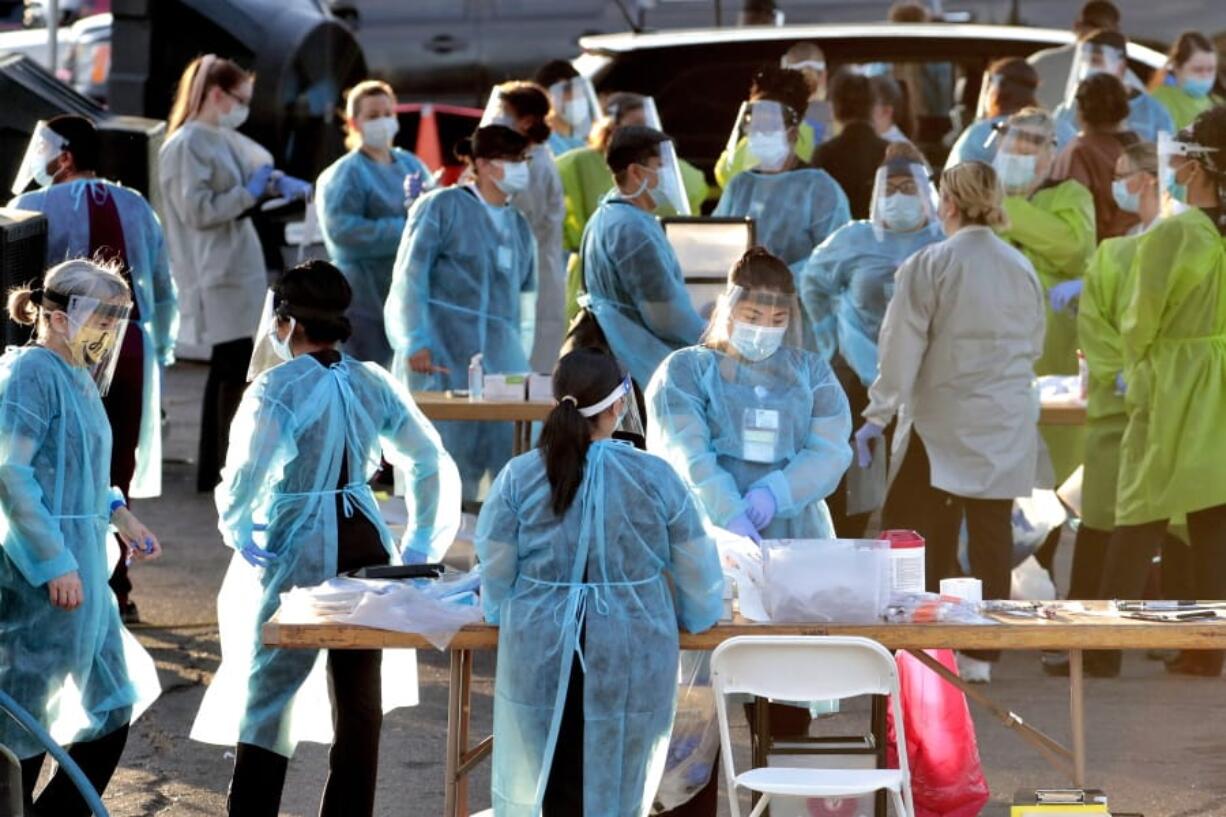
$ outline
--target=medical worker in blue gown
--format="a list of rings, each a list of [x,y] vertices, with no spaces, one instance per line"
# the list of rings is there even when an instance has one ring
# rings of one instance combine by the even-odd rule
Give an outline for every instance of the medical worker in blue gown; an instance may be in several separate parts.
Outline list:
[[[537,247],[528,220],[507,201],[529,187],[528,139],[504,125],[480,127],[471,138],[457,145],[456,151],[469,165],[476,182],[435,191],[422,197],[413,206],[396,256],[392,286],[385,308],[387,335],[395,352],[393,371],[414,390],[467,389],[467,368],[478,354],[486,373],[526,373],[529,369],[528,355],[534,338]],[[438,424],[446,448],[459,466],[466,500],[476,500],[483,477],[493,478],[511,456],[513,435],[511,423],[449,422]]]
[[[110,528],[117,530],[132,559],[155,558],[162,552],[156,538],[132,515],[111,479],[111,432],[100,396],[109,387],[131,307],[130,289],[115,269],[74,259],[51,268],[39,288],[15,290],[9,297],[9,314],[16,322],[37,327],[33,344],[8,350],[0,360],[0,689],[31,714],[74,759],[99,793],[106,787],[125,747],[129,725],[160,693],[154,662],[122,625],[116,600],[108,587]],[[83,817],[92,813],[61,766],[36,800],[32,796],[45,758],[43,745],[10,717],[0,718],[0,743],[21,760],[25,814]]]
[[[47,217],[47,266],[75,258],[103,258],[116,262],[132,291],[134,302],[130,331],[125,333],[111,389],[102,399],[112,431],[111,482],[128,498],[151,498],[161,495],[162,442],[160,384],[163,366],[172,364],[178,324],[178,304],[161,225],[156,214],[140,193],[96,176],[102,149],[95,125],[80,115],[60,115],[38,125],[29,150],[40,155],[34,166],[41,189],[18,195],[9,206],[41,212]],[[117,558],[110,583],[126,623],[139,620],[135,603],[129,598],[132,588],[125,558]],[[19,188],[25,188],[26,180],[18,176]]]
[[[660,131],[640,126],[623,126],[613,133],[606,152],[606,161],[615,179],[615,188],[607,194],[585,227],[581,241],[585,290],[578,302],[594,316],[613,355],[626,366],[637,388],[644,388],[660,363],[672,351],[696,343],[705,325],[692,304],[678,259],[653,212],[664,202],[679,202],[683,193],[675,150],[670,137]]]
[[[814,353],[799,348],[799,307],[790,269],[761,247],[749,250],[731,270],[727,287],[701,344],[671,354],[647,388],[648,449],[669,461],[713,524],[758,541],[764,538],[827,538],[833,535],[825,502],[851,461],[851,420],[846,397],[828,364]]]
[[[1128,93],[1129,116],[1121,127],[1138,135],[1142,141],[1156,142],[1158,133],[1164,131],[1172,135],[1176,130],[1169,112],[1158,100],[1143,90],[1127,84],[1127,37],[1120,32],[1103,30],[1086,34],[1077,45],[1072,62],[1064,100],[1052,113],[1058,128],[1071,128],[1077,131],[1083,130],[1078,114],[1076,94],[1080,82],[1096,73],[1107,73],[1117,77],[1124,85]]]
[[[913,145],[891,145],[876,177],[869,219],[845,225],[814,251],[799,278],[799,290],[807,321],[848,397],[853,417],[868,406],[868,388],[876,377],[878,368],[877,337],[894,288],[894,274],[899,265],[916,251],[943,238],[936,214],[936,194],[929,179],[929,168]],[[837,532],[842,537],[863,536],[870,515],[884,500],[887,468],[884,459],[867,472],[853,462],[846,477],[828,501]]]
[[[343,275],[326,261],[313,261],[286,272],[276,284],[252,363],[279,363],[257,375],[248,388],[232,426],[227,460],[216,496],[223,541],[235,552],[217,600],[223,661],[204,698],[191,733],[194,740],[237,747],[229,798],[231,817],[276,817],[289,758],[300,740],[332,743],[328,776],[319,813],[324,817],[369,817],[373,811],[382,712],[416,702],[415,660],[411,655],[362,651],[281,650],[263,646],[260,632],[291,588],[315,586],[341,573],[373,565],[437,561],[452,541],[459,521],[459,478],[435,431],[400,385],[382,367],[353,359],[337,350],[351,332],[345,313],[353,295]],[[397,546],[381,515],[368,482],[380,465],[381,455],[407,474],[409,517],[403,540]],[[390,683],[381,684],[381,666]]]
[[[399,128],[393,89],[385,82],[370,79],[354,86],[346,96],[346,145],[350,151],[323,171],[316,182],[315,199],[320,227],[329,256],[350,282],[354,298],[349,314],[354,331],[344,350],[357,359],[391,367],[393,354],[384,329],[383,310],[391,284],[393,266],[410,205],[433,185],[430,171],[413,153],[392,145]]]
[[[795,153],[798,130],[808,103],[809,85],[800,71],[770,66],[762,69],[754,78],[750,99],[742,108],[742,116],[728,142],[734,146],[746,137],[745,173],[739,173],[729,181],[713,214],[717,216],[750,217],[755,220],[755,242],[780,258],[796,273],[800,272],[813,249],[851,218],[849,202],[842,188],[826,171],[801,165]]]
[[[665,765],[677,689],[679,628],[698,633],[716,624],[722,609],[723,578],[719,558],[687,487],[664,461],[611,438],[622,416],[637,417],[630,381],[616,361],[599,350],[583,349],[564,355],[553,373],[556,406],[545,422],[538,449],[512,460],[499,475],[480,514],[475,542],[482,566],[482,598],[488,622],[500,625],[495,693],[492,803],[498,817],[581,815],[588,817],[646,817]]]

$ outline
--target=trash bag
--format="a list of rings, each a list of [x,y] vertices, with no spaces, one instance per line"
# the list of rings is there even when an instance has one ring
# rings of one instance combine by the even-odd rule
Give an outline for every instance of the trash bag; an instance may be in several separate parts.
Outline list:
[[[1030,556],[1020,565],[1013,569],[1011,577],[1011,599],[1015,600],[1036,601],[1048,601],[1057,599],[1057,591],[1050,574],[1037,560],[1034,556]]]
[[[964,694],[925,666],[909,652],[900,651],[895,655],[898,668],[912,790],[916,817],[976,817],[991,796],[982,769],[974,726]],[[892,710],[887,717],[887,756],[889,767],[898,768],[896,736]],[[953,650],[925,650],[953,672],[957,672]]]
[[[652,813],[657,814],[674,809],[688,802],[707,785],[714,770],[720,746],[720,740],[713,689],[710,683],[710,651],[683,651],[681,655],[677,705],[665,768],[652,808]]]

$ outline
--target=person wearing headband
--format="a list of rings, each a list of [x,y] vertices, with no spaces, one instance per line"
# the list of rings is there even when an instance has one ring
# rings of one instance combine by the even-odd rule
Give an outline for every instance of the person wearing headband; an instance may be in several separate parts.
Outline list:
[[[267,282],[265,256],[250,213],[262,201],[277,197],[307,197],[310,185],[275,172],[270,151],[236,130],[246,122],[253,99],[254,76],[230,60],[208,53],[191,61],[180,79],[158,160],[163,222],[174,279],[178,288],[181,316],[180,341],[210,350],[210,367],[204,395],[197,466],[197,491],[210,492],[218,482],[230,423],[241,397]]]
[[[236,748],[227,812],[235,817],[276,817],[289,761],[297,741],[334,733],[319,815],[326,817],[369,817],[373,814],[382,712],[417,702],[413,652],[350,650],[330,651],[324,662],[316,651],[265,648],[258,635],[292,587],[310,587],[367,566],[439,561],[452,541],[460,523],[459,476],[435,431],[400,384],[378,364],[358,361],[338,351],[352,330],[346,312],[353,294],[344,276],[328,262],[315,260],[287,271],[274,286],[268,332],[260,341],[273,347],[280,363],[258,374],[247,390],[231,429],[229,452],[216,498],[223,543],[234,552],[217,600],[223,660],[206,693],[192,729],[192,739]],[[408,476],[406,503],[409,515],[403,538],[397,543],[385,523],[369,484],[382,456]],[[381,670],[398,681],[382,684]],[[383,700],[381,688],[396,694]]]
[[[537,449],[511,460],[498,476],[478,517],[475,545],[482,567],[481,598],[487,621],[500,626],[494,696],[495,741],[491,787],[492,806],[498,814],[639,815],[653,798],[665,766],[677,690],[679,629],[699,633],[716,624],[722,609],[723,579],[719,557],[685,484],[663,460],[610,437],[635,417],[634,397],[624,369],[602,350],[580,349],[562,356],[553,373],[553,391],[557,404],[545,421]]]
[[[814,248],[851,219],[850,204],[842,188],[827,171],[801,165],[795,148],[808,88],[801,72],[767,65],[755,74],[750,100],[742,105],[742,116],[728,142],[731,147],[744,140],[747,147],[742,159],[743,171],[729,181],[712,215],[719,217],[746,217],[754,219],[756,242],[789,265],[799,275]]]
[[[151,498],[161,495],[162,457],[161,388],[162,368],[173,363],[179,315],[162,226],[153,208],[139,192],[97,176],[101,155],[100,137],[94,123],[79,115],[58,115],[37,126],[29,152],[40,157],[32,164],[35,171],[41,170],[49,186],[19,194],[9,206],[44,213],[47,218],[47,266],[68,258],[104,258],[114,261],[132,290],[132,331],[125,333],[111,390],[102,398],[112,430],[111,479],[127,498]],[[125,558],[117,558],[110,583],[126,623],[140,621]],[[25,188],[19,175],[17,187]]]
[[[354,298],[349,313],[354,330],[344,350],[359,360],[375,362],[391,370],[393,354],[384,329],[383,310],[391,284],[393,263],[412,203],[435,185],[430,171],[416,155],[392,144],[399,130],[394,90],[381,80],[364,80],[347,92],[345,108],[346,144],[350,151],[323,171],[316,182],[315,203],[321,232],[331,261],[341,269],[352,287]]]
[[[1138,239],[1131,273],[1137,284],[1122,317],[1123,382],[1128,419],[1121,443],[1115,526],[1108,551],[1102,590],[1110,598],[1140,598],[1153,556],[1171,520],[1186,516],[1196,583],[1195,598],[1216,599],[1226,594],[1226,483],[1220,478],[1226,447],[1220,421],[1226,406],[1226,221],[1226,108],[1218,107],[1201,114],[1174,139],[1161,139],[1157,150],[1165,216]],[[1175,673],[1218,676],[1223,666],[1222,651],[1183,651],[1167,668]]]
[[[4,659],[0,663],[0,686],[64,747],[99,793],[104,791],[123,753],[130,723],[158,697],[161,689],[152,659],[124,627],[108,581],[112,566],[107,553],[110,530],[116,531],[130,560],[156,559],[162,553],[157,538],[128,510],[121,491],[111,482],[111,430],[100,396],[109,386],[131,308],[131,290],[115,267],[81,259],[65,261],[48,270],[38,289],[19,288],[9,294],[8,313],[13,321],[36,328],[34,338],[28,346],[9,349],[0,359],[0,593],[0,629]],[[20,759],[25,814],[84,815],[91,813],[62,765],[36,799],[32,798],[45,758],[45,746],[12,718],[1,718],[0,743]]]
[[[474,182],[432,191],[421,198],[410,213],[394,264],[392,285],[384,309],[385,326],[394,354],[393,372],[412,390],[467,389],[467,368],[478,354],[485,372],[519,374],[529,371],[529,353],[533,344],[535,291],[537,287],[537,246],[527,218],[509,202],[512,195],[527,188],[530,176],[527,158],[530,143],[526,137],[504,125],[487,125],[457,145],[455,153],[469,165]],[[446,422],[438,425],[443,441],[460,469],[466,501],[478,501],[481,482],[487,474],[492,478],[512,455],[512,423]]]

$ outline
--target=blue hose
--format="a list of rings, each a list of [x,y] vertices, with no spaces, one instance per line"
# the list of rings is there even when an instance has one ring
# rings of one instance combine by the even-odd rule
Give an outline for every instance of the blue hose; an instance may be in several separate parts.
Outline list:
[[[31,715],[4,691],[0,690],[0,707],[31,734],[43,744],[47,751],[68,774],[95,817],[110,817],[99,796],[80,768]]]

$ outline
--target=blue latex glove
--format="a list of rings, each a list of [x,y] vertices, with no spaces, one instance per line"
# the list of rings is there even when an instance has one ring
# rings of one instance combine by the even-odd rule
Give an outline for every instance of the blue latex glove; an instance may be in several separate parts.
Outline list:
[[[1049,292],[1049,299],[1053,310],[1058,312],[1069,309],[1075,299],[1079,298],[1084,282],[1080,279],[1060,283],[1052,287]]]
[[[726,527],[727,530],[735,534],[749,538],[757,544],[761,545],[761,538],[757,529],[746,514],[741,514],[732,520]]]
[[[777,509],[777,503],[771,491],[765,487],[756,487],[747,492],[744,497],[747,507],[746,515],[750,521],[759,531],[763,530],[770,524],[774,517]]]
[[[267,191],[269,182],[274,169],[272,165],[264,165],[256,170],[255,172],[245,185],[245,188],[253,198],[259,199],[263,197]]]
[[[284,174],[278,177],[275,181],[276,189],[280,196],[290,199],[307,199],[311,196],[312,190],[312,186],[309,182]]]
[[[423,190],[424,183],[421,172],[414,172],[405,175],[403,182],[404,202],[406,209],[411,206],[416,199],[420,196]]]
[[[277,561],[279,557],[275,554],[254,544],[253,542],[249,542],[239,551],[245,560],[252,565],[256,567],[263,568],[270,566]]]
[[[871,465],[873,458],[871,443],[884,438],[884,427],[868,420],[855,433],[854,437],[859,467],[863,469]]]
[[[1127,389],[1126,383],[1122,371],[1116,374],[1115,385],[1115,395],[1122,396],[1126,395]]]

